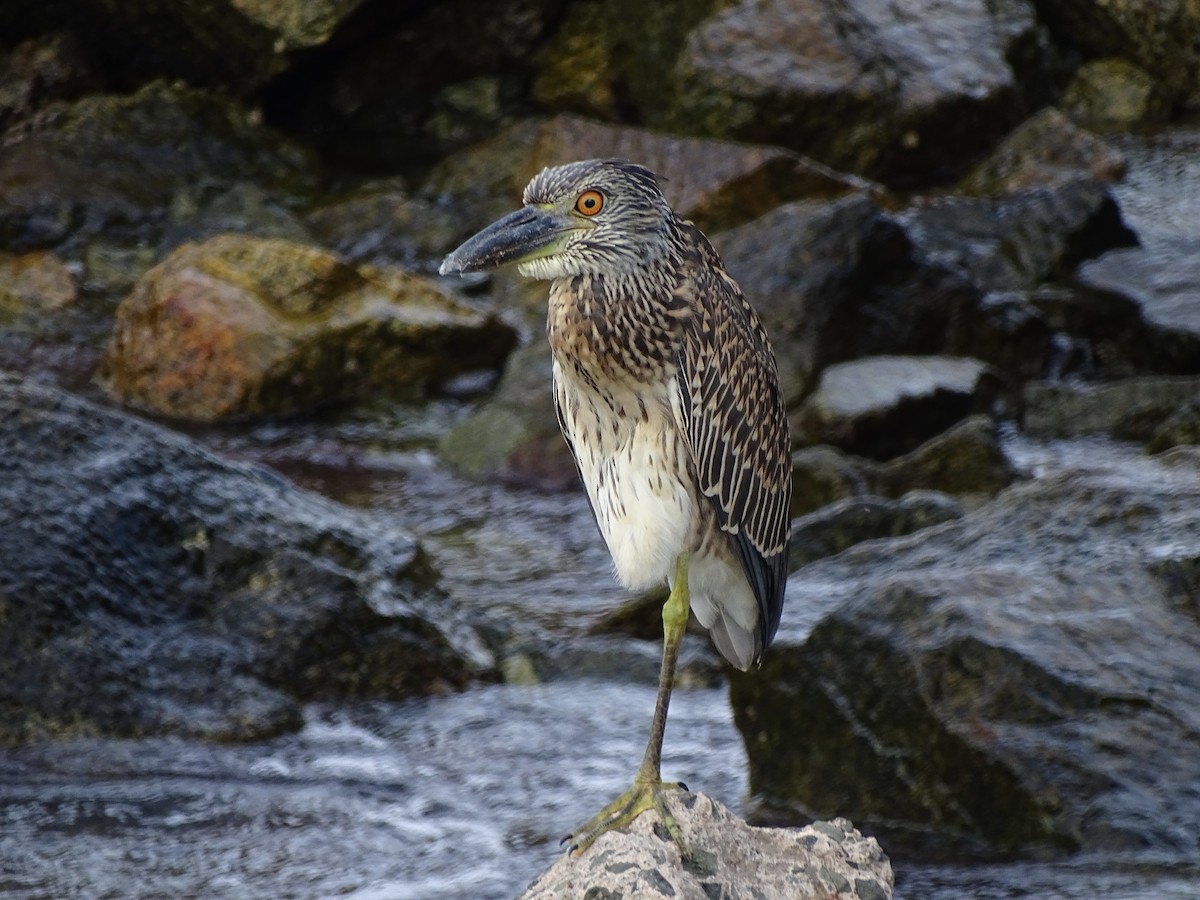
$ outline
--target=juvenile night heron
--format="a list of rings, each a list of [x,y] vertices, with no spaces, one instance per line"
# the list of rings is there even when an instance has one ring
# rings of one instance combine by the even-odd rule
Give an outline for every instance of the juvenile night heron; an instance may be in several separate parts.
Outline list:
[[[522,275],[551,281],[547,330],[553,354],[553,389],[557,414],[621,584],[633,592],[666,582],[672,587],[663,609],[664,650],[650,739],[632,787],[569,838],[580,853],[605,831],[625,825],[644,810],[655,806],[680,847],[683,840],[662,799],[678,785],[661,782],[661,750],[677,656],[691,608],[726,660],[744,671],[758,662],[776,632],[782,610],[789,544],[790,466],[788,428],[772,349],[758,318],[703,233],[669,208],[654,173],[622,159],[580,161],[543,171],[524,189],[523,206],[469,239],[442,262],[442,274],[479,272],[514,263]]]

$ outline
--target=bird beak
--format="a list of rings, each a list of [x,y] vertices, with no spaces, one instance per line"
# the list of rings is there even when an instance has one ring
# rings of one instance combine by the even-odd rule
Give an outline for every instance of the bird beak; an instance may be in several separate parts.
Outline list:
[[[439,271],[442,275],[488,271],[509,264],[524,262],[556,252],[560,245],[560,238],[572,228],[552,213],[535,207],[525,207],[510,214],[493,223],[466,241],[442,261]]]

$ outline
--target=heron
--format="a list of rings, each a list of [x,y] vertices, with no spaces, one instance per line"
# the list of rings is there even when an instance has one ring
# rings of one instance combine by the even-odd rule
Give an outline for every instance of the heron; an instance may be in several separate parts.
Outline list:
[[[649,741],[631,787],[565,839],[571,853],[582,854],[603,833],[623,827],[653,807],[683,853],[688,849],[666,799],[684,785],[661,780],[662,745],[679,650],[691,611],[726,661],[743,671],[759,663],[776,632],[782,612],[790,538],[789,508],[791,484],[788,425],[773,351],[760,319],[702,231],[672,211],[657,176],[646,168],[623,159],[591,159],[543,169],[524,189],[522,207],[481,230],[443,259],[440,274],[483,272],[514,264],[523,276],[550,282],[546,332],[553,355],[552,390],[559,426],[572,453],[619,583],[632,592],[669,585],[663,609],[663,653]]]

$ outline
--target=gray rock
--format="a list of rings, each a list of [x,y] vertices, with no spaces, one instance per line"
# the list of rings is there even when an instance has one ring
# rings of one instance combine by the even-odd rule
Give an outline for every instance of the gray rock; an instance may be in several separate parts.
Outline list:
[[[784,394],[792,404],[811,391],[816,373],[829,364],[866,355],[890,353],[936,353],[944,351],[952,322],[974,320],[982,298],[977,288],[944,267],[929,263],[913,246],[901,227],[868,196],[857,194],[827,202],[815,201],[787,204],[742,227],[716,235],[712,241],[762,318],[778,357]],[[991,333],[984,324],[977,331]]]
[[[1013,65],[1033,76],[1038,56],[1033,6],[1020,0],[988,4],[973,0],[912,3],[903,8],[852,0],[835,2],[771,0],[739,3],[712,16],[692,32],[676,69],[681,92],[669,124],[678,130],[795,147],[828,164],[874,177],[896,178],[940,171],[953,159],[969,159],[1020,119],[1024,100]]]
[[[883,900],[892,896],[893,876],[890,863],[874,839],[862,836],[846,819],[818,822],[799,830],[752,827],[706,795],[682,792],[668,801],[694,859],[683,861],[675,844],[663,834],[657,811],[643,813],[625,830],[604,834],[581,857],[563,856],[521,895],[521,900],[557,900],[564,897],[613,898],[675,897],[679,900],[711,900],[715,898],[784,898],[798,900],[837,897]]]
[[[1155,849],[1192,857],[1200,822],[1200,706],[1200,456],[1181,449],[1149,458],[1130,448],[1096,443],[1070,452],[1057,474],[1012,487],[966,517],[892,541],[871,541],[811,564],[789,579],[789,610],[760,672],[733,675],[732,701],[750,761],[750,792],[780,812],[776,822],[796,821],[785,810],[803,809],[819,816],[839,811],[877,828],[888,844],[1007,852],[1019,847],[1108,851]]]
[[[958,518],[963,514],[963,508],[953,498],[935,491],[913,491],[898,499],[866,495],[838,501],[793,521],[789,566],[794,571],[815,560],[836,554],[863,541],[900,536]]]
[[[179,435],[52,389],[2,375],[0,389],[0,624],[0,743],[93,734],[124,736],[174,734],[220,740],[255,740],[301,726],[300,702],[323,697],[401,697],[458,687],[491,671],[491,660],[473,629],[433,584],[435,577],[416,542],[380,515],[346,508],[296,488],[266,469],[221,460]]]
[[[473,413],[447,433],[440,443],[441,456],[459,472],[476,479],[494,477],[509,483],[552,490],[562,490],[580,486],[573,456],[562,437],[555,414],[550,389],[552,359],[548,343],[539,336],[510,356],[496,392]]]
[[[945,357],[878,356],[832,365],[823,372],[816,390],[793,416],[793,440],[800,443],[824,443],[877,459],[887,459],[909,451],[971,413],[984,411],[995,396],[997,385],[995,374],[980,360]]]
[[[911,492],[933,492],[950,495],[967,507],[977,506],[1017,479],[1017,470],[1000,445],[994,420],[988,415],[973,415],[931,438],[911,452],[882,463],[849,454],[824,444],[801,448],[793,454],[793,516],[809,513],[835,501],[878,495],[889,498],[899,498]]]
[[[1107,186],[1088,177],[1081,177],[1050,187],[1037,188],[1002,197],[937,197],[914,206],[899,216],[911,241],[932,260],[962,275],[987,292],[1031,290],[1050,277],[1069,273],[1080,261],[1112,249],[1136,244],[1136,238],[1123,222],[1120,211]]]
[[[1133,321],[1133,334],[1126,333],[1124,342],[1129,359],[1141,369],[1182,374],[1200,372],[1200,251],[1194,239],[1190,238],[1157,241],[1147,247],[1116,250],[1081,265],[1075,277],[1080,284],[1101,296],[1100,304],[1128,301],[1134,305],[1139,320]]]
[[[1121,152],[1097,136],[1077,126],[1060,111],[1052,107],[1046,107],[1025,121],[1002,141],[990,155],[958,183],[961,192],[983,195],[1001,195],[1062,184],[1084,177],[1100,182],[1115,182],[1124,177],[1127,165]]]
[[[180,240],[232,225],[248,224],[260,233],[293,233],[299,226],[288,212],[318,184],[316,160],[298,145],[263,125],[254,112],[229,100],[181,85],[151,82],[132,95],[95,94],[71,103],[58,103],[10,136],[0,160],[0,243],[12,249],[52,248],[68,262],[82,263],[93,241],[122,250],[134,261],[145,248],[160,252],[170,247],[169,240]],[[239,195],[248,183],[270,196],[258,203]]]
[[[1200,377],[1140,376],[1103,384],[1075,385],[1060,383],[1031,383],[1025,387],[1023,429],[1031,435],[1045,437],[1063,437],[1092,434],[1105,434],[1125,440],[1148,440],[1174,415],[1200,397]]]

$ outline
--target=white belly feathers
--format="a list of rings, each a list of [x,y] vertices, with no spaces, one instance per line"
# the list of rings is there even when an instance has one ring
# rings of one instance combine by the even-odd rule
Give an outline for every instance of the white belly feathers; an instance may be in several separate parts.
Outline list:
[[[624,587],[634,592],[662,583],[674,574],[676,561],[692,534],[693,503],[686,484],[687,451],[676,429],[669,393],[673,385],[663,387],[661,397],[642,401],[631,391],[614,390],[602,397],[554,364],[554,383],[566,433],[574,448],[581,475],[602,534],[612,557],[616,576]]]

